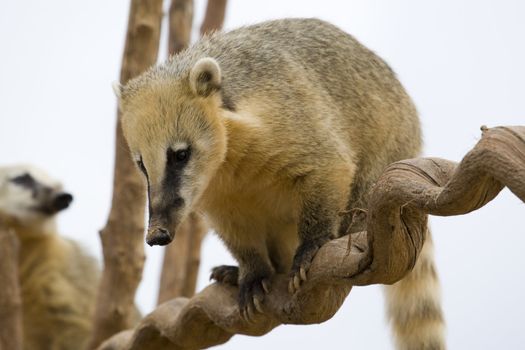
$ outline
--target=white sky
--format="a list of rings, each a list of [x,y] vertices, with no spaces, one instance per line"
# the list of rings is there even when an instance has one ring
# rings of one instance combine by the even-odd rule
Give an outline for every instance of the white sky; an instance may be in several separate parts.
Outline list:
[[[118,78],[128,13],[128,1],[2,0],[0,10],[0,164],[35,163],[62,180],[76,198],[72,208],[60,217],[59,226],[62,233],[80,241],[100,259],[100,246],[97,232],[104,225],[110,204],[114,146],[115,102],[110,83]],[[518,0],[482,1],[478,0],[404,1],[382,0],[325,1],[231,0],[226,19],[227,29],[268,19],[295,16],[319,17],[334,23],[355,36],[385,59],[397,72],[419,109],[425,133],[425,154],[458,161],[480,138],[479,126],[525,124],[525,20],[525,3]],[[525,342],[524,257],[522,246],[525,242],[523,221],[524,205],[506,190],[495,201],[477,212],[461,217],[432,219],[439,273],[441,277],[450,349],[522,349]],[[282,326],[261,338],[237,336],[221,347],[225,349],[266,349],[300,345],[302,349],[317,349],[321,347],[363,349],[392,349],[384,317],[380,286],[354,289],[335,317],[322,325],[304,326]],[[162,249],[146,247],[147,262],[137,301],[143,311],[150,312],[156,300]],[[232,261],[215,236],[209,235],[204,242],[199,289],[206,287],[210,267]],[[203,14],[204,0],[196,0],[195,30],[199,27]],[[165,42],[160,57],[166,57]]]

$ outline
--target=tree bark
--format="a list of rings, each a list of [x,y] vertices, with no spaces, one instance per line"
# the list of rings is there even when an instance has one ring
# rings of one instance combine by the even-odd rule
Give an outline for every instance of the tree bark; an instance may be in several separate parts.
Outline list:
[[[20,292],[18,269],[18,259],[19,243],[16,234],[12,231],[5,227],[0,223],[0,256],[2,260],[0,266],[0,350],[22,350],[22,304]]]
[[[120,121],[120,113],[118,113],[116,132],[116,153],[114,175],[112,207],[105,227],[100,233],[104,258],[104,269],[99,290],[95,312],[93,333],[88,345],[89,349],[96,348],[101,342],[117,332],[131,327],[135,313],[134,300],[136,290],[141,279],[144,260],[143,242],[144,228],[145,186],[129,155],[128,148],[123,136]],[[157,61],[162,13],[162,0],[132,0],[129,15],[128,26],[120,76],[120,82],[124,84],[130,79],[140,74]]]
[[[167,301],[177,297],[189,297],[194,296],[200,262],[200,253],[202,241],[208,230],[206,223],[198,214],[192,213],[188,219],[182,223],[176,234],[176,240],[165,248],[164,259],[159,289],[158,302],[159,305]]]
[[[172,0],[169,11],[169,28],[168,49],[169,55],[175,54],[187,48],[191,40],[191,33],[193,21],[193,0]]]
[[[324,322],[332,317],[342,304],[353,285],[386,284],[394,283],[404,277],[413,267],[425,240],[427,229],[427,215],[451,216],[465,214],[482,207],[493,199],[506,186],[525,203],[525,126],[510,127],[483,128],[483,136],[476,146],[464,158],[460,164],[437,158],[423,158],[400,161],[389,166],[372,189],[366,219],[367,231],[352,234],[349,242],[350,235],[328,242],[317,253],[308,272],[308,279],[297,293],[290,295],[287,289],[289,276],[279,275],[273,277],[271,291],[265,298],[263,305],[264,313],[257,313],[251,323],[240,316],[237,301],[238,288],[214,283],[190,299],[179,298],[161,305],[141,322],[133,331],[120,336],[120,345],[109,339],[99,349],[154,349],[161,346],[165,349],[201,349],[226,342],[235,334],[261,336],[280,324],[308,324]]]
[[[208,230],[207,225],[199,215],[193,213],[186,222],[182,223],[176,234],[176,240],[165,248],[163,265],[159,289],[158,304],[177,297],[190,297],[194,295],[200,262],[201,243]],[[168,46],[170,55],[175,54],[186,48],[190,44],[193,15],[193,0],[172,0],[170,8],[170,18],[169,41]],[[206,16],[201,27],[201,34],[221,29],[224,21],[226,5],[226,0],[208,0]]]
[[[223,24],[224,22],[227,3],[227,0],[208,0],[205,16],[202,24],[200,28],[200,32],[201,36],[208,34],[214,31],[222,29]]]

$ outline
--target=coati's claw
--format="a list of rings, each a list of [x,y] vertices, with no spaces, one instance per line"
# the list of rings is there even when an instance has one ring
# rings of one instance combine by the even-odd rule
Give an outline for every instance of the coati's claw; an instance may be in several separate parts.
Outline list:
[[[250,303],[249,303],[244,310],[243,315],[244,313],[244,319],[249,322],[252,323],[256,322],[255,321],[255,307]]]
[[[300,277],[302,281],[306,281],[307,280],[306,271],[304,268],[304,267],[301,266],[300,269]]]
[[[294,294],[295,290],[293,282],[294,280],[295,279],[291,278],[288,284],[288,290],[289,294]]]
[[[262,306],[262,300],[258,300],[260,299],[256,296],[254,296],[253,299],[253,303],[255,307],[255,308],[258,312],[262,313],[264,312]]]
[[[307,273],[310,268],[312,261],[320,247],[330,239],[324,237],[319,239],[311,240],[307,240],[302,243],[298,248],[294,257],[293,263],[290,276],[289,288],[289,293],[292,294],[296,293],[300,289],[302,282],[307,281]]]
[[[293,283],[295,290],[298,290],[300,288],[301,282],[300,278],[296,275],[293,278]]]
[[[263,279],[261,283],[263,288],[263,289],[267,295],[270,291],[270,285],[268,281],[269,280],[264,279],[264,281]]]
[[[248,276],[242,279],[240,283],[239,294],[239,303],[240,313],[243,318],[249,322],[253,322],[257,312],[264,313],[263,306],[264,299],[269,290],[269,281],[264,277],[252,277]]]
[[[210,280],[214,280],[218,282],[218,283],[222,283],[234,286],[238,286],[239,267],[235,266],[225,265],[221,265],[213,268],[210,276]]]

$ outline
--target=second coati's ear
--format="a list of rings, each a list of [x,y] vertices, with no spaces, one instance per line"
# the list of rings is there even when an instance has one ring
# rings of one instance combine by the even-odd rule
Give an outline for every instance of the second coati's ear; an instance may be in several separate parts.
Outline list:
[[[201,97],[206,97],[220,90],[221,86],[221,70],[216,60],[209,57],[199,59],[191,69],[189,77],[189,82],[192,92]]]

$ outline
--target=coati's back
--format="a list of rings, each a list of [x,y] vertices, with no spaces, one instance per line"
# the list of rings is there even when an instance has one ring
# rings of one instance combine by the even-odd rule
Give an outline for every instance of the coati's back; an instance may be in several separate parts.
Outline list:
[[[338,137],[347,144],[357,166],[352,196],[355,203],[388,164],[398,160],[415,157],[419,154],[421,145],[420,125],[414,106],[393,72],[384,61],[348,34],[328,23],[317,19],[283,19],[254,25],[211,36],[200,41],[151,73],[161,75],[186,74],[199,58],[207,56],[215,58],[220,65],[222,73],[221,92],[224,106],[233,110],[257,100],[258,104],[276,112],[257,115],[263,118],[275,118],[271,122],[286,130],[292,129],[295,136],[313,137],[311,130],[323,125],[331,131],[325,137]]]

